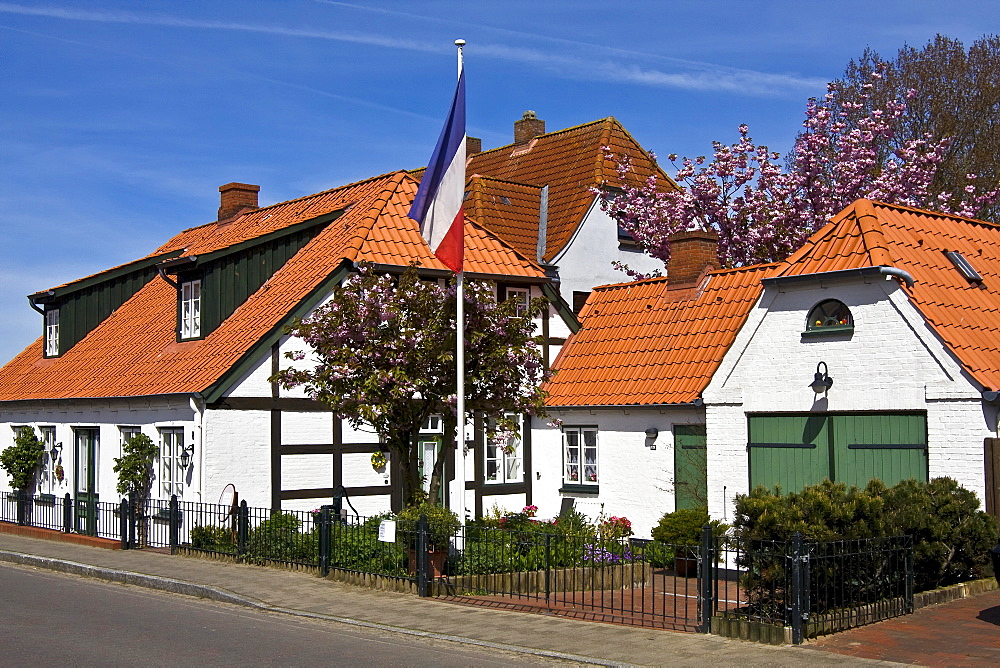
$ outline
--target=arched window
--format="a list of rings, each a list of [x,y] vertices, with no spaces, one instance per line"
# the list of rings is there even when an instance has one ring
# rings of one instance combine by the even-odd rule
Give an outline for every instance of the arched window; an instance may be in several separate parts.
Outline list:
[[[810,310],[806,324],[806,333],[828,333],[853,331],[854,321],[849,309],[842,301],[830,299],[820,302]]]

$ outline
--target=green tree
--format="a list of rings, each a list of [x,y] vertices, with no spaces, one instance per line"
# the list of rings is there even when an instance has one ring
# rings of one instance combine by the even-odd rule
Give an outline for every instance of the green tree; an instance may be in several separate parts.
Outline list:
[[[358,274],[348,278],[327,303],[285,331],[308,344],[314,365],[287,368],[272,377],[286,388],[302,386],[310,397],[324,403],[357,428],[368,424],[398,456],[406,504],[420,503],[423,495],[419,470],[419,430],[431,415],[443,415],[444,439],[429,481],[429,499],[439,499],[445,462],[455,453],[456,401],[456,372],[455,285],[422,280],[413,265],[400,276],[380,275],[363,265]],[[517,429],[506,413],[529,413],[544,415],[541,383],[547,376],[534,335],[533,319],[546,306],[543,299],[532,300],[525,313],[520,313],[515,299],[497,304],[494,285],[471,281],[465,285],[465,387],[466,411],[480,413],[500,439]],[[287,353],[294,362],[306,359],[306,352]]]
[[[949,203],[956,204],[957,192],[966,184],[966,174],[976,174],[980,190],[994,189],[1000,178],[1000,124],[996,121],[1000,110],[1000,37],[993,35],[981,36],[967,50],[961,41],[938,34],[920,49],[906,45],[890,60],[869,48],[859,58],[849,63],[842,78],[836,82],[835,103],[829,106],[836,112],[834,121],[845,123],[848,131],[856,129],[860,120],[895,99],[906,100],[906,109],[893,136],[879,136],[872,138],[881,151],[879,165],[909,142],[928,138],[934,141],[944,139],[950,140],[929,189],[932,194],[955,193]],[[996,222],[1000,213],[1000,205],[992,204],[979,211],[977,217]],[[879,85],[872,84],[872,74],[882,76]],[[840,101],[851,101],[854,106],[841,106]]]
[[[18,431],[13,445],[0,452],[0,465],[10,477],[12,488],[32,493],[36,480],[36,473],[44,453],[44,443],[35,433],[34,429],[30,427],[21,427]]]

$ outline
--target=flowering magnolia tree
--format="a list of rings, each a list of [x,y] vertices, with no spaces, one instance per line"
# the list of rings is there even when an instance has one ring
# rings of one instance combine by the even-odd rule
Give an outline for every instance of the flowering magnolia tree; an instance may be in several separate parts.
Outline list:
[[[409,505],[424,500],[419,467],[418,431],[431,415],[441,415],[445,431],[440,453],[429,476],[429,500],[439,499],[444,463],[455,450],[456,404],[456,285],[420,280],[416,266],[410,266],[401,276],[379,275],[363,265],[358,273],[347,279],[327,303],[287,329],[287,333],[301,338],[313,352],[287,352],[286,356],[299,363],[307,358],[314,364],[296,364],[272,377],[285,388],[304,387],[309,396],[328,405],[339,417],[347,419],[356,429],[369,424],[399,459],[404,498]],[[494,285],[475,281],[464,285],[465,325],[465,410],[483,414],[493,437],[503,441],[516,430],[516,424],[505,416],[506,412],[544,415],[542,381],[548,378],[534,334],[533,318],[546,306],[543,299],[532,300],[524,316],[517,315],[515,299],[497,304]]]
[[[666,263],[670,255],[670,237],[677,232],[692,229],[715,229],[719,235],[719,259],[722,266],[731,267],[782,260],[799,248],[812,233],[856,199],[863,198],[974,217],[981,208],[1000,201],[999,184],[992,183],[982,188],[972,173],[950,190],[930,192],[930,186],[952,140],[928,136],[907,140],[887,156],[878,148],[895,135],[907,106],[904,100],[893,100],[858,118],[857,110],[865,108],[872,88],[878,85],[882,75],[876,71],[855,100],[838,95],[836,84],[831,84],[825,99],[808,101],[803,131],[797,138],[793,150],[783,162],[779,154],[753,142],[746,124],[739,127],[740,139],[730,146],[715,141],[713,158],[683,158],[678,166],[676,154],[668,157],[678,169],[675,180],[684,187],[674,191],[658,183],[655,174],[637,184],[628,159],[617,159],[606,149],[606,158],[615,161],[621,187],[604,189],[601,207],[632,235],[645,251]],[[635,278],[640,276],[626,267],[621,267]],[[843,119],[849,115],[855,120],[849,125]]]

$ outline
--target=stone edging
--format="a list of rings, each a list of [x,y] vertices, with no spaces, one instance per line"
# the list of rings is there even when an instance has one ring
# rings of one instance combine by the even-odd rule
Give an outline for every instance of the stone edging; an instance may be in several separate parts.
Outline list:
[[[934,590],[914,594],[914,609],[918,609],[932,605],[970,597],[998,589],[997,579],[993,578],[986,578],[949,586]]]
[[[0,550],[0,561],[34,567],[191,596],[267,611],[326,621],[331,621],[354,626],[418,637],[455,642],[479,647],[565,660],[592,665],[611,666],[622,666],[628,664],[597,658],[480,640],[430,632],[274,606],[259,600],[237,594],[221,588],[197,584],[169,578],[89,565],[70,561]]]

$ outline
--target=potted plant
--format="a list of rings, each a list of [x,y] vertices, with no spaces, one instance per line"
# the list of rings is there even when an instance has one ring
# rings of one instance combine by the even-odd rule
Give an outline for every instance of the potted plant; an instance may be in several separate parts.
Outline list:
[[[441,577],[444,573],[444,567],[448,554],[451,541],[461,526],[458,516],[451,509],[425,501],[417,505],[408,506],[397,515],[398,529],[402,534],[410,537],[409,551],[410,575],[416,573],[417,537],[418,523],[422,515],[426,515],[428,523],[428,549],[434,577]]]
[[[710,525],[713,537],[718,538],[725,534],[729,527],[718,520],[711,520],[706,507],[683,509],[664,514],[657,525],[651,532],[654,540],[665,545],[667,549],[672,551],[674,556],[674,569],[677,575],[683,577],[689,577],[697,575],[697,549],[702,541],[702,533],[704,525]]]

